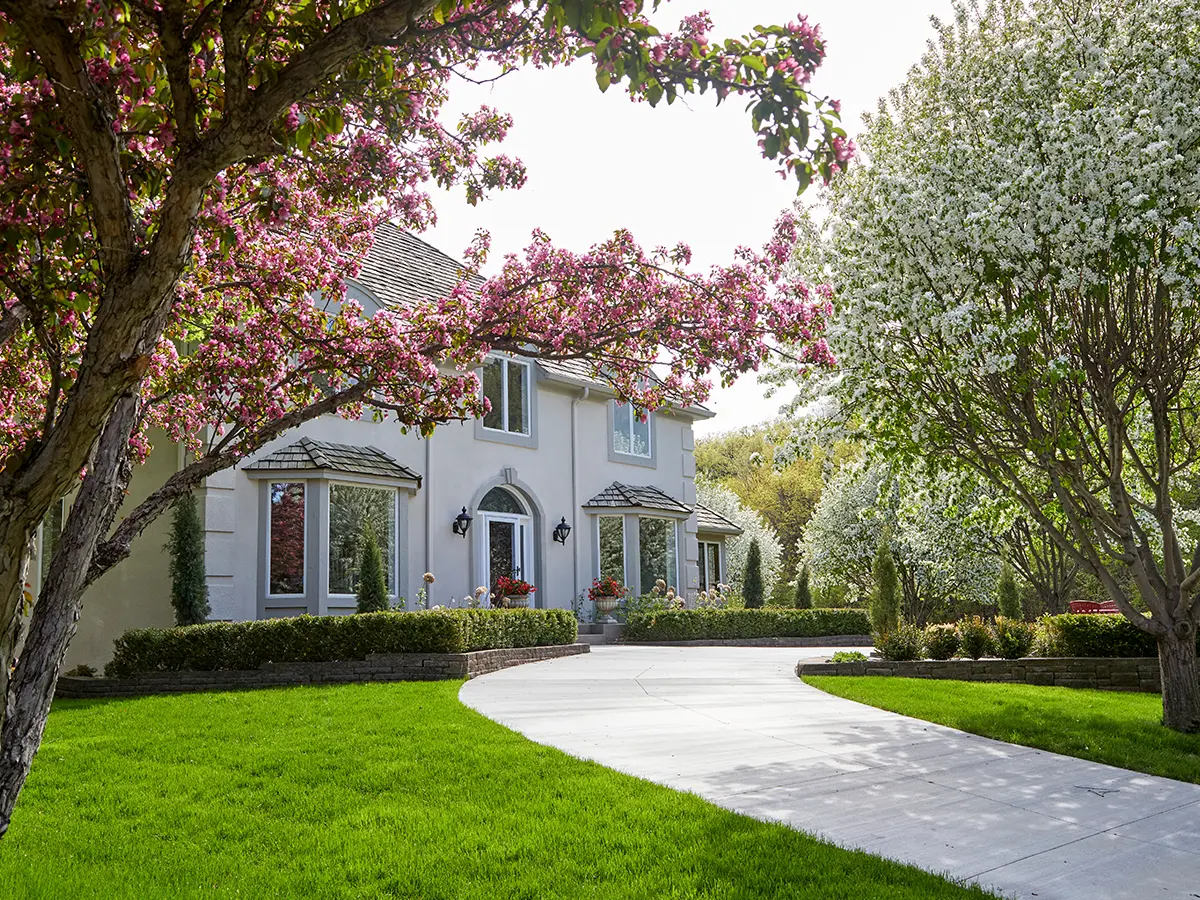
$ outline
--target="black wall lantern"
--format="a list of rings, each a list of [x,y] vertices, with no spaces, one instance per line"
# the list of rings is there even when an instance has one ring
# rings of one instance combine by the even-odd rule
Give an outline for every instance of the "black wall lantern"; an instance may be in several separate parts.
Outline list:
[[[452,525],[452,529],[455,534],[461,535],[465,539],[472,520],[472,516],[468,515],[465,507],[463,507],[461,513],[455,517]]]
[[[565,517],[562,517],[560,522],[555,527],[553,531],[552,538],[554,541],[564,545],[564,547],[571,530],[571,526],[567,524]]]

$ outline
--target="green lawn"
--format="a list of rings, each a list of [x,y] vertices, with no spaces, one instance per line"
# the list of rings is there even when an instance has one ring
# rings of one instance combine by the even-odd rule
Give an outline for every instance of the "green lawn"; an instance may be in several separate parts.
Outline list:
[[[1161,776],[1200,783],[1200,735],[1183,735],[1161,726],[1162,704],[1159,695],[1009,684],[870,676],[809,676],[804,681],[831,694],[909,716],[954,727],[975,734]]]
[[[57,703],[8,836],[0,844],[0,894],[5,898],[384,898],[726,898],[960,898],[989,896],[904,866],[828,846],[784,827],[756,822],[701,801],[532,743],[465,708],[457,700],[458,683],[347,686]]]

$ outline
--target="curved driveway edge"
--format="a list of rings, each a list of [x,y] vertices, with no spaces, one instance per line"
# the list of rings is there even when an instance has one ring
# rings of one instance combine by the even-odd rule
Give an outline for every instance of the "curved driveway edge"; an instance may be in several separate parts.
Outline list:
[[[691,791],[719,805],[761,820],[779,821],[844,846],[861,849],[959,879],[978,882],[1006,896],[1044,900],[1194,900],[1200,896],[1200,787],[982,738],[837,698],[803,684],[793,673],[798,655],[823,656],[822,651],[773,648],[600,646],[587,655],[521,666],[468,681],[459,694],[464,704],[536,741],[678,790]]]

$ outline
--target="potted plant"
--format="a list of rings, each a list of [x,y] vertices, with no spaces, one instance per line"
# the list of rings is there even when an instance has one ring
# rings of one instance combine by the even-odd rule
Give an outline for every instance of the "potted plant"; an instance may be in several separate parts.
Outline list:
[[[521,579],[506,576],[502,576],[497,579],[495,590],[496,597],[504,608],[523,608],[529,606],[529,595],[535,592],[536,588],[531,584]]]
[[[625,586],[612,577],[597,577],[588,592],[588,597],[594,604],[596,612],[603,615],[599,622],[603,624],[615,624],[612,614],[627,591]]]

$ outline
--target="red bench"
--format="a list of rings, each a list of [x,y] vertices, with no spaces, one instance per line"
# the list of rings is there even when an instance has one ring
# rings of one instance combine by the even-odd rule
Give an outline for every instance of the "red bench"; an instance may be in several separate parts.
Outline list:
[[[1120,613],[1120,611],[1115,602],[1110,600],[1102,602],[1086,601],[1071,601],[1069,605],[1071,613],[1084,614]]]

